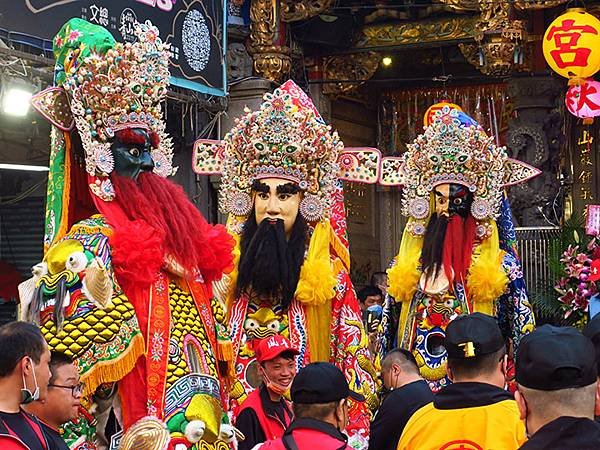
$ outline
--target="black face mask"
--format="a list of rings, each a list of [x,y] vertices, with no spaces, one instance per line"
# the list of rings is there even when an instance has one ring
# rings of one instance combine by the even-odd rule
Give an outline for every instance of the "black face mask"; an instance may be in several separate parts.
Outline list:
[[[131,131],[144,139],[144,144],[136,144],[123,142],[116,136],[111,146],[111,150],[114,158],[115,168],[116,173],[122,176],[130,178],[135,180],[141,172],[151,172],[154,168],[154,163],[150,153],[152,146],[150,138],[147,131],[142,129],[132,129]]]
[[[450,216],[456,214],[466,219],[469,214],[473,199],[473,194],[465,186],[457,184],[450,184],[449,195],[449,200],[448,211]]]

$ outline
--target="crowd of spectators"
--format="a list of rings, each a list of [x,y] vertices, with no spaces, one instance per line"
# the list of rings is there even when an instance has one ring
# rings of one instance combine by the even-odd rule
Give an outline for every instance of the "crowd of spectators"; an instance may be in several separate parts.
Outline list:
[[[369,450],[488,449],[509,450],[600,449],[600,315],[590,320],[583,332],[571,327],[540,326],[523,338],[519,346],[515,369],[516,390],[513,395],[507,388],[509,372],[506,342],[494,318],[479,312],[456,318],[448,325],[443,344],[447,353],[447,371],[450,383],[434,394],[420,374],[417,361],[410,351],[398,347],[389,351],[381,361],[382,402],[371,423]],[[339,450],[350,449],[344,432],[352,403],[364,401],[364,396],[351,390],[343,373],[333,364],[326,362],[311,363],[296,373],[295,357],[299,353],[285,337],[277,335],[261,341],[255,349],[262,385],[247,398],[237,415],[236,427],[245,438],[238,443],[241,450]],[[66,355],[50,352],[37,326],[22,322],[14,322],[0,327],[0,449],[5,450],[68,450],[59,432],[63,424],[76,418],[83,389],[76,367]],[[378,304],[377,295],[361,295],[361,302],[374,301],[363,310]],[[381,292],[370,288],[365,294]]]

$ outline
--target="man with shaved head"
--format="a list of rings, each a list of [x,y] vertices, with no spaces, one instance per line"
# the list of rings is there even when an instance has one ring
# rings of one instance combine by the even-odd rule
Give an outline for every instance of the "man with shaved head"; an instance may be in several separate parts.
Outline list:
[[[371,424],[369,450],[395,450],[404,427],[414,412],[423,406],[433,401],[433,395],[426,381],[421,377],[417,363],[413,355],[410,351],[401,348],[397,348],[390,351],[382,362],[382,379],[386,392],[380,408]]]

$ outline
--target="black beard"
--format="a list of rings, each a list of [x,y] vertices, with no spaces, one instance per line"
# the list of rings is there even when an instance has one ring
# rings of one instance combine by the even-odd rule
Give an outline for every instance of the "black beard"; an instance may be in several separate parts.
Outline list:
[[[283,308],[287,309],[294,295],[299,280],[300,270],[303,262],[306,245],[307,226],[305,220],[299,215],[293,226],[289,241],[286,238],[283,221],[279,219],[274,222],[265,219],[257,226],[254,211],[247,219],[241,236],[240,247],[241,252],[236,285],[236,297],[250,291],[261,296],[267,296],[273,299],[280,299]]]
[[[444,216],[437,217],[437,213],[433,213],[429,221],[423,241],[424,242],[421,255],[421,266],[427,277],[432,275],[437,276],[442,267],[442,262],[444,243],[448,222],[448,218]],[[431,271],[435,269],[435,274]]]

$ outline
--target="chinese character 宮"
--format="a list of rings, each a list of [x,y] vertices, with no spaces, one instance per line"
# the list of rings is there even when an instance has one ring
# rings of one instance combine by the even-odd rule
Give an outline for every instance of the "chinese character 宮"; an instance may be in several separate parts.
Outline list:
[[[582,34],[587,33],[597,35],[598,31],[590,25],[575,25],[575,20],[571,19],[564,19],[560,26],[554,26],[548,30],[546,40],[554,39],[556,49],[549,52],[555,63],[561,70],[570,67],[584,67],[588,65],[588,59],[592,50],[584,47],[577,47],[578,42]]]

